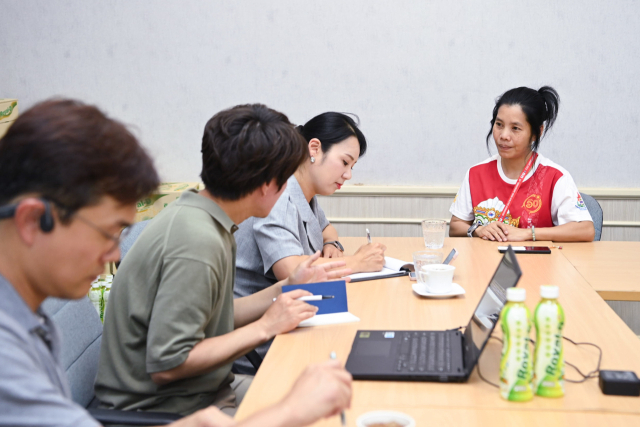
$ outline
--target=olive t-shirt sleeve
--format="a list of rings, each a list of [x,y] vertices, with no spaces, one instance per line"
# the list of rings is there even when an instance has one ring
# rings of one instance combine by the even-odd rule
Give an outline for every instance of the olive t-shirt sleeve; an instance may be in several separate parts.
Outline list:
[[[204,328],[210,321],[219,296],[221,279],[212,266],[203,262],[184,258],[168,258],[163,264],[162,278],[157,291],[148,330],[146,368],[148,374],[169,370],[182,364],[186,360],[191,349],[199,342],[205,338]],[[152,295],[149,300],[153,301]]]

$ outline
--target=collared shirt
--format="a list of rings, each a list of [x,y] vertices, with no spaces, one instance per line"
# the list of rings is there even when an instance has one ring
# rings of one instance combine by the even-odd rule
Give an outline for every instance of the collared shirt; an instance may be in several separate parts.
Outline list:
[[[239,230],[235,235],[238,246],[237,275],[234,290],[235,297],[247,296],[266,288],[277,282],[272,270],[273,265],[281,259],[291,256],[311,255],[317,251],[323,249],[323,238],[322,233],[329,223],[315,196],[308,202],[295,176],[290,176],[287,187],[267,217],[263,218],[250,217],[239,225]]]
[[[59,362],[60,346],[60,336],[54,323],[40,308],[34,313],[9,282],[0,275],[0,426],[96,426],[100,424],[90,416],[86,410],[71,400],[71,394],[66,375]]]
[[[237,226],[214,201],[191,192],[186,192],[153,219],[140,235],[121,264],[113,284],[109,299],[109,309],[105,317],[99,368],[96,383],[96,394],[103,407],[127,410],[161,411],[188,414],[212,404],[218,390],[232,382],[231,363],[201,375],[176,381],[160,386],[152,381],[150,374],[169,370],[183,364],[193,347],[204,339],[226,334],[234,330],[233,292],[236,248],[234,236]]]
[[[277,282],[271,267],[278,261],[289,256],[311,255],[324,247],[322,233],[329,223],[315,196],[308,202],[295,176],[290,176],[287,186],[267,218],[251,217],[240,224],[238,231],[235,235],[238,246],[238,253],[234,297],[240,297],[250,295],[268,287]],[[254,374],[254,369],[246,358],[241,358],[233,365],[238,372],[244,374]],[[257,353],[264,357],[270,345],[270,342],[257,347]]]

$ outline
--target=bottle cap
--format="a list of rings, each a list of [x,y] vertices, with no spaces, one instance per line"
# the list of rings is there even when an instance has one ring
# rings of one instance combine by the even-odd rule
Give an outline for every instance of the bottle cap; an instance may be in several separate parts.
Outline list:
[[[105,288],[108,289],[110,289],[112,286],[112,282],[107,281],[105,284]]]
[[[540,288],[540,292],[541,298],[546,299],[557,299],[559,296],[559,286],[543,285]]]
[[[507,299],[508,301],[517,302],[524,302],[526,298],[526,291],[524,288],[510,287],[511,288],[507,288]]]

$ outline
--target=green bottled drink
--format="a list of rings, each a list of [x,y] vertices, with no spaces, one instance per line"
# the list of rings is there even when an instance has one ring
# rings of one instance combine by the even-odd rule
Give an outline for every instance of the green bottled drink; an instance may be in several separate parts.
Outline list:
[[[563,310],[558,302],[559,290],[557,286],[541,286],[541,300],[534,311],[534,321],[536,329],[536,341],[534,367],[534,390],[537,395],[545,397],[564,397],[564,363],[562,331],[565,319]]]
[[[91,285],[91,288],[88,294],[89,299],[96,310],[102,321],[102,293],[101,284],[97,278]]]
[[[533,362],[530,355],[529,334],[531,327],[530,313],[524,302],[526,298],[526,290],[521,288],[507,288],[507,302],[500,315],[500,322],[503,333],[503,342],[502,357],[500,365],[500,394],[505,400],[522,402],[531,400],[534,396],[531,382]]]

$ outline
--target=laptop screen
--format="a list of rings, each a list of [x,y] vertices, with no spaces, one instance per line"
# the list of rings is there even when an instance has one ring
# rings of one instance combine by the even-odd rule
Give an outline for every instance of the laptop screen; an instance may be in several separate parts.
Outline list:
[[[494,328],[498,321],[501,310],[506,302],[506,289],[517,285],[522,273],[512,248],[509,246],[496,270],[464,332],[464,358],[465,368],[471,373]]]

